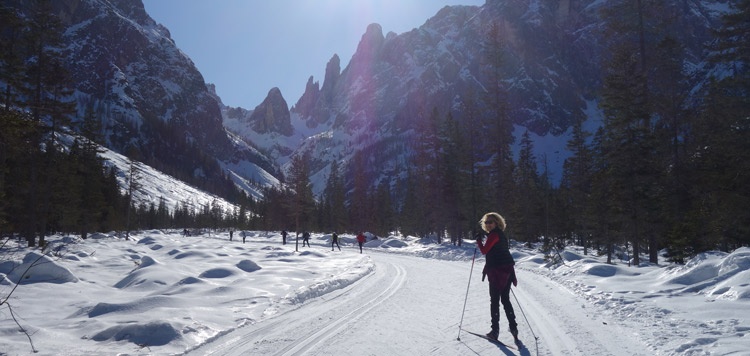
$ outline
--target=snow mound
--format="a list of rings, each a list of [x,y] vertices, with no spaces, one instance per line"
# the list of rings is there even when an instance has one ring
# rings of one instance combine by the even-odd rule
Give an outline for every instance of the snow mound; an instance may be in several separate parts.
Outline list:
[[[200,274],[199,277],[204,278],[210,278],[214,279],[230,277],[230,276],[234,275],[234,272],[228,269],[224,268],[213,268],[215,269],[210,269]]]
[[[175,259],[192,258],[207,258],[211,257],[211,254],[201,251],[191,251],[187,252],[180,252],[176,253],[174,257]],[[171,251],[170,254],[172,254]]]
[[[604,264],[587,264],[582,270],[583,272],[593,276],[606,277],[610,277],[616,275],[619,269],[616,266]]]
[[[261,268],[258,264],[251,260],[241,260],[237,265],[238,268],[246,272],[253,272],[261,269]]]
[[[316,251],[304,251],[300,253],[300,256],[312,256],[322,258],[326,257],[327,255],[323,253]]]
[[[711,288],[707,288],[706,294],[713,297],[724,300],[750,300],[750,283],[746,282],[750,280],[750,248],[745,247],[734,251],[721,261],[718,270],[718,279],[722,279]]]
[[[288,251],[275,251],[266,254],[266,258],[272,259],[275,258],[292,256],[295,253]]]
[[[699,254],[682,266],[672,266],[665,270],[662,277],[664,286],[677,285],[681,286],[681,292],[703,294],[713,299],[736,300],[741,299],[746,300],[750,299],[750,285],[742,281],[747,281],[750,274],[750,248],[745,247],[736,250],[730,254],[718,251],[712,251]]]
[[[141,264],[140,262],[139,268],[143,268],[158,264],[159,262],[152,258],[148,256],[145,256],[141,258]]]
[[[160,346],[169,344],[176,340],[181,338],[179,330],[175,329],[171,324],[164,322],[151,322],[144,324],[126,324],[113,326],[96,334],[91,338],[95,341],[105,341],[109,340],[120,341],[126,340],[137,345],[148,346]]]
[[[27,284],[42,283],[46,283],[61,284],[65,283],[78,282],[79,280],[70,270],[59,264],[48,256],[35,251],[26,254],[22,262],[14,261],[7,261],[0,264],[0,273],[5,274],[7,279],[14,283],[23,285]]]
[[[128,315],[146,313],[156,308],[167,307],[174,307],[176,304],[172,297],[168,296],[150,296],[123,303],[106,303],[104,302],[98,303],[88,311],[87,315],[91,318],[97,317],[108,314],[124,314]]]
[[[203,283],[204,282],[200,279],[195,277],[186,277],[178,282],[178,285],[186,285],[199,283]]]
[[[136,268],[129,273],[114,285],[115,288],[122,289],[133,287],[146,288],[165,285],[174,280],[177,275],[169,266],[160,263],[150,256],[143,256],[137,264]]]
[[[730,273],[737,269],[742,270],[746,270],[750,269],[750,248],[744,247],[734,251],[725,258],[721,262],[719,266],[719,274],[723,274]]]
[[[157,240],[153,237],[149,236],[141,239],[136,243],[141,244],[143,244],[148,245],[157,243]]]
[[[576,261],[585,258],[584,256],[574,252],[567,250],[566,250],[561,253],[562,254],[562,258],[566,261]]]
[[[409,245],[405,242],[397,239],[387,239],[382,243],[380,247],[387,248],[403,248],[408,246]]]
[[[531,264],[536,264],[540,265],[540,267],[544,266],[544,265],[546,262],[543,256],[534,256],[532,257],[528,257],[522,260],[522,262],[527,262]]]
[[[750,270],[745,270],[717,284],[712,288],[707,289],[706,294],[720,300],[750,300],[750,284],[741,282],[750,280]]]

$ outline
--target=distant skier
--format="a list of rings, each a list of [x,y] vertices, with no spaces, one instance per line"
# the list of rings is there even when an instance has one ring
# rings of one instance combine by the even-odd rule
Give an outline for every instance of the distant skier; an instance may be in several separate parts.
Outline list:
[[[309,241],[310,237],[310,233],[306,231],[304,231],[303,234],[303,246],[304,248],[306,242],[307,244],[307,246],[310,247],[310,243]]]
[[[332,240],[331,244],[332,248],[332,251],[334,251],[334,243],[338,248],[340,252],[341,250],[338,240],[338,236],[336,232],[333,232],[332,235]]]
[[[488,233],[486,243],[483,243],[483,234],[477,234],[477,246],[486,257],[482,280],[487,276],[489,281],[491,321],[491,331],[485,335],[490,339],[497,340],[499,333],[499,303],[502,302],[511,333],[516,341],[518,338],[518,331],[513,308],[509,297],[511,284],[518,285],[514,269],[515,262],[509,250],[509,241],[504,232],[506,225],[504,218],[497,213],[491,212],[484,215],[480,222],[482,229]]]
[[[363,244],[365,243],[366,239],[366,238],[363,232],[360,232],[356,238],[360,249],[360,253],[363,253]]]
[[[284,230],[283,229],[281,233],[282,237],[282,244],[285,245],[286,243],[288,233]]]

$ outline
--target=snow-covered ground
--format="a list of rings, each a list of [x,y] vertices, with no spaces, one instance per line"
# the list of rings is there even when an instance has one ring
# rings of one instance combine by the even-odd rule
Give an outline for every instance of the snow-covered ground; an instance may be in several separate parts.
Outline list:
[[[58,236],[50,238],[52,253],[45,257],[11,241],[0,250],[0,345],[0,355],[69,355],[134,355],[139,354],[240,355],[624,355],[750,355],[750,248],[745,248],[729,253],[703,253],[682,266],[665,263],[629,268],[626,263],[604,264],[602,257],[586,256],[574,248],[561,253],[566,263],[549,265],[539,251],[518,245],[513,247],[519,282],[511,298],[516,307],[522,344],[519,349],[501,347],[467,333],[489,331],[489,298],[486,282],[481,281],[482,256],[478,254],[473,264],[474,243],[468,242],[462,247],[440,245],[412,238],[372,240],[361,255],[351,235],[342,236],[342,251],[330,251],[330,235],[313,234],[312,245],[295,251],[294,240],[283,246],[279,232],[247,232],[245,244],[237,231],[230,243],[228,232],[183,236],[180,231],[150,231],[134,234],[129,241],[112,234],[95,234],[87,240]],[[500,340],[511,341],[510,333],[502,332]],[[29,335],[22,333],[14,318]]]

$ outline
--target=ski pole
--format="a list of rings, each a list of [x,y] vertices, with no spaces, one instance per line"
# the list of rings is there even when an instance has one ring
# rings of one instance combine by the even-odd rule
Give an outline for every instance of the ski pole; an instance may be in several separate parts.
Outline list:
[[[511,291],[518,307],[522,314],[534,338],[536,347],[537,355],[539,354],[538,347],[539,349],[538,344],[539,338],[535,333],[529,322],[529,321],[522,307],[521,306],[519,300],[511,288]]]
[[[533,328],[531,328],[531,324],[530,324],[522,307],[521,306],[519,301],[517,297],[511,288],[511,291],[518,307],[522,314],[531,332],[535,339],[539,339],[538,338],[534,332]]]
[[[475,246],[472,258],[472,262],[471,267],[469,281],[467,287],[465,299],[463,306],[461,318],[459,325],[457,340],[460,341],[460,334],[466,306],[467,301],[468,297],[470,284],[472,275],[473,273],[473,269],[476,253],[476,248]]]

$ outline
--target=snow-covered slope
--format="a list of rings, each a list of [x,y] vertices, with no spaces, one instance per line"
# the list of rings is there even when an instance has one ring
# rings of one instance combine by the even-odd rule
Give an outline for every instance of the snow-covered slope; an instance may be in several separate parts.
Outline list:
[[[210,207],[217,203],[224,213],[234,213],[239,207],[221,198],[198,189],[142,163],[134,162],[139,177],[137,181],[140,188],[133,193],[134,205],[144,204],[148,206],[153,205],[158,207],[162,199],[170,211],[174,211],[176,207],[181,206],[184,202],[196,212],[200,212],[203,207]],[[132,163],[127,157],[107,149],[103,149],[99,156],[105,159],[105,166],[117,168],[117,179],[123,193],[127,191],[129,181],[128,174]],[[249,190],[254,187],[248,186]]]

